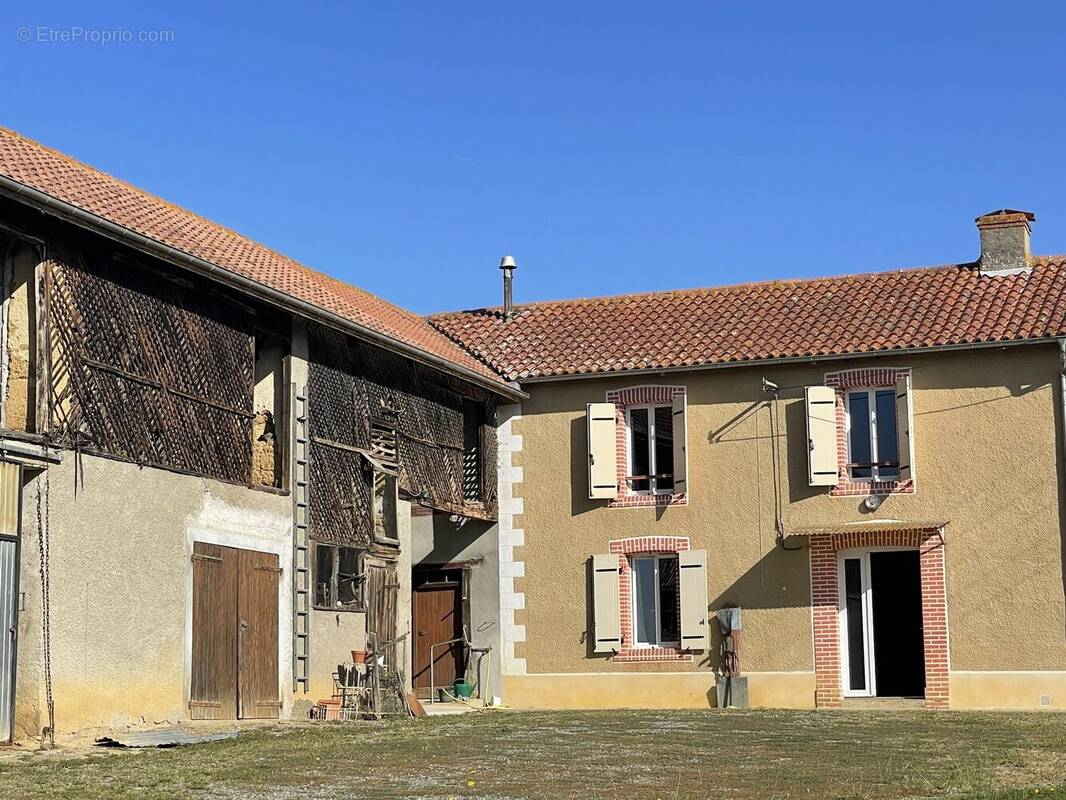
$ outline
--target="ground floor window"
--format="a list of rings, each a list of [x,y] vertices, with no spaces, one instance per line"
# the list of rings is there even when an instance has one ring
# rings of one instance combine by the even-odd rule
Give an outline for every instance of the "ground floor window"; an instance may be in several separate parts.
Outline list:
[[[636,647],[678,647],[680,642],[679,583],[679,563],[677,554],[632,556],[630,560],[632,576],[632,598],[633,640]]]
[[[353,610],[360,608],[358,587],[361,577],[359,566],[359,551],[354,548],[321,544],[315,543],[315,606],[319,608]]]

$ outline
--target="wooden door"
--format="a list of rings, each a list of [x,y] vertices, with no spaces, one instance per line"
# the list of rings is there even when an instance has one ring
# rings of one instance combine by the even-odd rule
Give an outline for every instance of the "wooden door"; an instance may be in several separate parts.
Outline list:
[[[462,613],[461,588],[458,582],[437,583],[424,583],[415,590],[413,598],[413,625],[415,633],[413,649],[413,684],[416,690],[422,690],[421,694],[427,695],[430,687],[431,672],[430,667],[431,645],[462,637]],[[463,663],[464,649],[460,641],[451,645],[433,648],[433,681],[435,685],[449,687],[457,676],[462,676],[465,670]]]
[[[196,542],[193,553],[193,603],[190,713],[191,719],[234,719],[237,715],[237,630],[238,551],[232,548]]]
[[[276,555],[196,542],[193,554],[193,614],[190,717],[196,719],[277,718],[280,710],[278,678],[278,583],[281,573]]]
[[[398,663],[400,652],[395,643],[385,646],[396,638],[396,600],[399,586],[396,573],[395,562],[365,563],[366,576],[367,624],[368,641],[378,654],[385,656],[385,663],[389,668],[406,670],[406,665]]]
[[[239,562],[238,601],[238,679],[237,683],[238,715],[241,719],[264,718],[278,718],[280,709],[278,679],[278,584],[281,574],[276,554],[241,550]]]

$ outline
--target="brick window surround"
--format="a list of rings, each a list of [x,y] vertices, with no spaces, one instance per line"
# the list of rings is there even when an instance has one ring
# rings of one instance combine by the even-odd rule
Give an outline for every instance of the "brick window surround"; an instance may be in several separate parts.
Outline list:
[[[843,497],[895,494],[911,494],[915,492],[914,480],[899,481],[852,480],[849,476],[848,462],[847,393],[850,389],[882,387],[895,387],[896,381],[909,375],[911,369],[878,368],[874,369],[858,369],[825,374],[825,385],[835,389],[836,402],[835,409],[837,428],[838,471],[839,477],[837,485],[830,489],[829,495]]]
[[[628,474],[629,454],[628,450],[629,434],[626,419],[626,409],[635,406],[658,405],[671,405],[675,397],[686,395],[686,389],[682,386],[649,385],[610,391],[606,393],[606,401],[616,405],[616,462],[617,496],[606,504],[608,508],[659,507],[687,504],[687,493],[630,494],[626,479]]]
[[[619,556],[619,602],[622,639],[622,648],[611,658],[615,662],[684,662],[693,660],[692,652],[678,648],[639,648],[630,646],[634,640],[631,587],[632,581],[629,556],[636,554],[667,554],[690,550],[690,545],[688,537],[660,536],[645,536],[609,541],[609,552]]]
[[[948,708],[948,688],[949,662],[943,529],[903,531],[866,531],[814,536],[810,542],[810,551],[816,684],[816,706],[824,708],[839,708],[842,703],[839,618],[838,613],[838,553],[842,550],[885,547],[913,548],[919,551],[922,603],[924,660],[926,677],[925,704],[927,708]]]

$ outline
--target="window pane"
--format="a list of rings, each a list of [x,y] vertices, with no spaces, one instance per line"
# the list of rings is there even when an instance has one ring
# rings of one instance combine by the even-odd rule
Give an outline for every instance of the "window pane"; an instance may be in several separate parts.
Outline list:
[[[333,561],[334,548],[328,546],[320,545],[315,545],[315,596],[314,603],[319,606],[328,607],[333,605],[332,593]]]
[[[649,430],[648,409],[631,409],[630,416],[631,436],[630,475],[650,475],[649,438]],[[649,481],[644,479],[632,481],[632,488],[636,491],[646,491],[649,487]]]
[[[850,435],[849,439],[850,449],[850,459],[852,463],[868,464],[872,461],[871,452],[869,395],[865,392],[849,394]],[[868,478],[873,475],[870,467],[852,467],[852,476],[858,478]]]
[[[351,605],[356,604],[358,596],[358,550],[351,548],[338,548],[339,559],[338,570],[338,604],[343,605]]]
[[[634,602],[633,613],[636,641],[642,644],[655,643],[656,634],[655,607],[656,588],[655,583],[655,559],[641,558],[631,561],[634,578]]]
[[[848,673],[851,690],[862,690],[866,689],[865,674],[864,630],[862,612],[861,564],[859,559],[844,559],[845,583],[845,603],[847,623],[848,660],[849,658]]]
[[[878,462],[888,461],[898,462],[898,449],[895,389],[877,390],[875,398],[876,408],[876,427]],[[886,478],[896,478],[899,474],[898,467],[880,467],[879,472],[879,477]]]
[[[671,406],[661,406],[654,409],[655,430],[654,434],[655,462],[655,474],[671,473],[671,478],[660,478],[656,480],[655,489],[662,491],[669,491],[673,489],[673,410]]]
[[[668,557],[659,559],[659,598],[661,643],[680,643],[679,595],[679,560],[675,557]]]

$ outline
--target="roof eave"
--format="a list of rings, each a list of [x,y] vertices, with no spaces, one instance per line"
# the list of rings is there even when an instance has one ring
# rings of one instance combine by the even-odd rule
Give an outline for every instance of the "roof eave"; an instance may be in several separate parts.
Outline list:
[[[756,359],[677,366],[605,370],[589,372],[542,375],[514,378],[520,384],[555,382],[573,380],[682,373],[733,368],[778,365],[793,365],[866,358],[885,357],[900,354],[904,355],[921,354],[1056,343],[1063,339],[1062,335],[990,341],[888,349],[872,351],[832,353],[774,358]]]
[[[0,175],[0,194],[32,207],[161,259],[175,266],[195,272],[298,315],[333,327],[425,365],[451,373],[508,399],[516,401],[527,399],[528,395],[515,386],[501,380],[494,380],[475,371],[266,285],[245,276],[130,229],[5,175]]]

